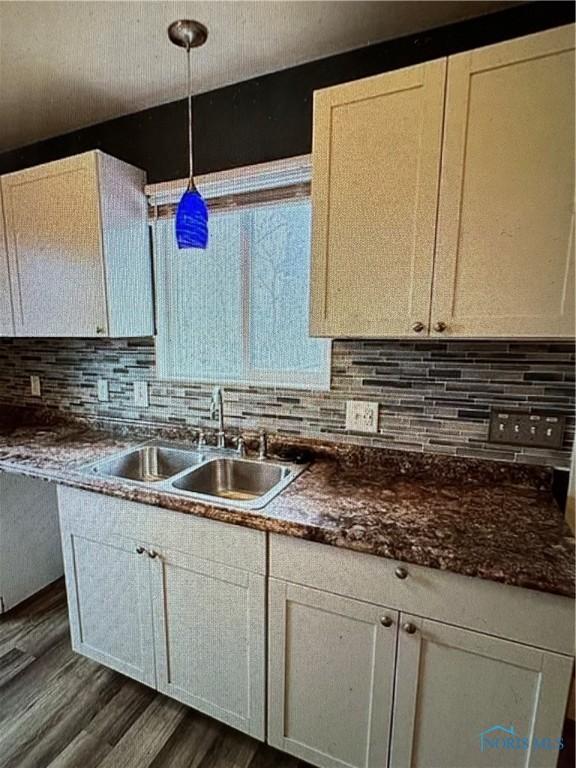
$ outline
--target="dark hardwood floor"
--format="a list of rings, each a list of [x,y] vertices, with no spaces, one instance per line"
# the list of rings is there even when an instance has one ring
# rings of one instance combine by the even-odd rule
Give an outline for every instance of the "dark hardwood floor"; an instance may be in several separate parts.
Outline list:
[[[252,739],[119,674],[74,653],[70,646],[64,584],[59,582],[0,618],[0,768],[307,768],[305,764]]]
[[[281,753],[73,652],[70,647],[64,582],[59,582],[0,618],[0,768],[310,768],[307,764]],[[560,755],[559,768],[574,766],[574,722],[567,721],[564,735],[566,747]]]

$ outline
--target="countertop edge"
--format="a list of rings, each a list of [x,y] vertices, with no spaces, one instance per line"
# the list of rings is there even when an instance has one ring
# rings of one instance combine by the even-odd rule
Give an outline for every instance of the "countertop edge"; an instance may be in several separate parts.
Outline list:
[[[41,480],[129,501],[157,507],[182,514],[188,514],[229,524],[241,526],[269,533],[294,537],[371,556],[468,577],[556,596],[574,600],[575,590],[565,590],[540,583],[528,577],[520,576],[511,579],[509,575],[484,572],[480,566],[453,569],[441,562],[431,560],[425,563],[377,552],[359,540],[325,541],[326,527],[275,517],[265,517],[266,506],[254,512],[229,506],[224,507],[196,501],[163,491],[157,491],[121,482],[94,480],[81,471],[47,471],[28,464],[1,460],[0,471]],[[339,529],[334,525],[334,532]]]

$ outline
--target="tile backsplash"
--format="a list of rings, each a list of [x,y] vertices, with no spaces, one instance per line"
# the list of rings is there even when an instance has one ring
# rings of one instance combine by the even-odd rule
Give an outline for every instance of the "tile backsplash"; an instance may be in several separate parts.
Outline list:
[[[340,340],[333,342],[331,391],[319,392],[226,385],[225,390],[225,413],[228,426],[248,430],[262,427],[274,432],[400,449],[568,467],[574,435],[574,343],[567,342]],[[136,340],[0,339],[0,403],[43,406],[100,421],[136,422],[140,424],[214,427],[209,418],[211,385],[157,380],[155,373],[154,340],[149,338]],[[491,444],[487,441],[489,415],[494,408],[556,412],[568,417],[563,449],[559,450],[511,447]],[[345,400],[364,399],[380,402],[379,434],[361,435],[345,431]],[[133,399],[133,381],[149,382],[149,408],[135,407]],[[109,380],[110,402],[97,401],[97,379]],[[30,375],[40,376],[42,399],[30,395]]]

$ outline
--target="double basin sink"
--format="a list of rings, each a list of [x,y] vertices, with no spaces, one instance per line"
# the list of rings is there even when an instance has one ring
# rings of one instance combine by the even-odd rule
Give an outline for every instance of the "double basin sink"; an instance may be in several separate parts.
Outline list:
[[[182,495],[202,501],[249,509],[258,509],[263,507],[303,471],[307,465],[281,463],[266,459],[258,460],[239,457],[234,450],[210,448],[193,449],[169,446],[155,443],[132,448],[88,466],[87,471],[98,476],[121,480],[152,488]]]

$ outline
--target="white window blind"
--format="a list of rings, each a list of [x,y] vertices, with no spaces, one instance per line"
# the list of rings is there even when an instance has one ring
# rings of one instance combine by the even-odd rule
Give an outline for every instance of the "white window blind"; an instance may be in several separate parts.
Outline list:
[[[222,204],[223,197],[214,194],[221,204],[212,208],[210,219],[210,242],[207,250],[178,250],[174,239],[173,220],[166,205],[164,216],[155,220],[153,228],[158,315],[157,372],[160,378],[217,383],[235,383],[298,388],[327,389],[330,383],[330,341],[308,337],[310,250],[310,199],[303,194],[301,184],[294,195],[287,195],[285,184],[276,196],[272,190],[248,200],[245,180],[241,205]]]

